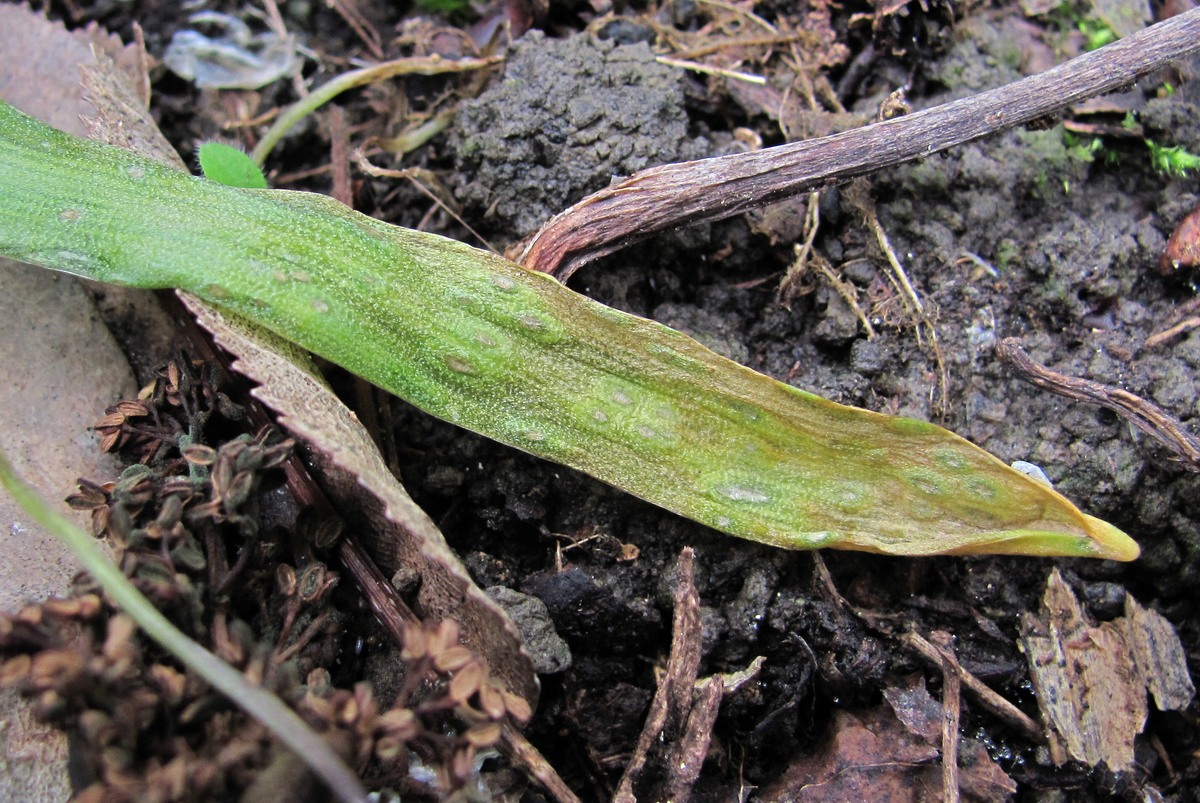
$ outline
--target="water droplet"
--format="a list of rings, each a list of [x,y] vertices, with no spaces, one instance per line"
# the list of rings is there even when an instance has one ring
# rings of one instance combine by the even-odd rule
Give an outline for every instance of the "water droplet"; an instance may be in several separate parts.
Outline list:
[[[1041,483],[1048,487],[1053,487],[1052,482],[1041,467],[1035,464],[1021,460],[1016,460],[1011,463],[1012,468],[1036,481]]]
[[[733,501],[741,502],[762,503],[770,502],[768,495],[755,489],[734,485],[717,487],[716,492]]]
[[[311,303],[312,308],[319,313],[324,313],[328,312],[330,308],[326,301],[319,299],[314,299]]]

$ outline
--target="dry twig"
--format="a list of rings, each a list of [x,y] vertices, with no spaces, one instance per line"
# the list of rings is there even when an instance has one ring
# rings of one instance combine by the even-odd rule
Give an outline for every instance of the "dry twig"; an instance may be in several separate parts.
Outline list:
[[[1039,387],[1065,397],[1098,405],[1113,412],[1135,426],[1181,458],[1184,465],[1194,471],[1200,471],[1200,442],[1188,433],[1177,419],[1153,403],[1122,389],[1085,379],[1060,374],[1034,361],[1023,351],[1017,338],[1006,338],[996,345],[996,356],[1021,378]]]
[[[553,274],[563,281],[582,265],[664,230],[723,219],[784,198],[849,181],[882,168],[917,159],[1043,117],[1085,99],[1127,85],[1167,63],[1200,51],[1200,9],[1194,9],[1037,75],[985,93],[832,136],[739,154],[650,168],[590,196],[548,221],[530,240],[520,260],[526,267]]]
[[[967,689],[972,692],[980,703],[999,718],[1037,743],[1045,743],[1045,734],[1035,721],[960,665],[954,655],[936,646],[915,632],[908,632],[902,638],[905,643],[928,660],[938,664],[944,668],[949,667]]]

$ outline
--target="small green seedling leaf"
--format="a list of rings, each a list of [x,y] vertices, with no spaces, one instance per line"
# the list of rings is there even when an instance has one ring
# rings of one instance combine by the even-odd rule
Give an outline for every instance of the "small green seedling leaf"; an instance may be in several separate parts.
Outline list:
[[[221,184],[232,187],[255,189],[266,189],[268,185],[265,176],[249,155],[237,148],[218,142],[206,142],[200,146],[198,153],[199,163],[205,177]]]
[[[909,555],[988,553],[1135,558],[1139,547],[1119,529],[1079,511],[1068,499],[934,424],[839,405],[742,367],[669,327],[604,306],[503,258],[432,234],[394,227],[314,193],[234,189],[194,178],[116,148],[68,136],[0,104],[0,253],[104,282],[147,288],[178,288],[251,321],[442,418],[540,457],[568,465],[670,510],[737,536],[792,549],[827,547]]]
[[[1171,147],[1163,146],[1151,140],[1145,140],[1150,151],[1152,164],[1155,170],[1168,176],[1177,177],[1182,177],[1187,175],[1189,171],[1200,169],[1200,156],[1189,152],[1179,146]]]
[[[471,4],[471,0],[417,0],[417,4],[421,7],[428,10],[438,12],[445,14],[451,14],[460,12],[470,8]]]

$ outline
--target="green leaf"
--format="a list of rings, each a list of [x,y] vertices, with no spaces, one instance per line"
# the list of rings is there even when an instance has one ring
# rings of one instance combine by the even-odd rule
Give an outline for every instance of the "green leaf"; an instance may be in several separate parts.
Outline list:
[[[0,253],[100,281],[149,288],[181,288],[313,352],[444,419],[544,458],[577,468],[630,493],[733,535],[789,548],[833,547],[896,554],[1016,553],[1133,559],[1139,547],[1114,526],[1082,513],[1065,498],[952,433],[931,424],[838,405],[739,366],[666,326],[606,307],[501,257],[431,234],[399,228],[360,214],[324,196],[296,192],[236,189],[191,177],[124,151],[57,132],[5,105],[0,110]]]
[[[226,186],[255,189],[266,189],[268,185],[266,178],[258,166],[248,155],[239,149],[219,142],[206,142],[200,146],[198,153],[199,163],[205,177]]]

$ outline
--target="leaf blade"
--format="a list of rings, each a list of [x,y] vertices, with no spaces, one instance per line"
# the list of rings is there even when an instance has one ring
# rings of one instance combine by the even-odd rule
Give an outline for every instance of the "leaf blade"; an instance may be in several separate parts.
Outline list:
[[[191,178],[99,144],[75,140],[0,107],[0,183],[11,190],[0,198],[0,252],[115,284],[181,288],[263,326],[440,417],[525,451],[577,468],[649,501],[737,536],[790,548],[836,547],[906,555],[993,551],[1133,559],[1139,548],[1120,530],[1080,512],[1066,499],[949,432],[931,424],[844,407],[741,367],[660,324],[610,309],[507,260],[431,234],[399,229],[355,212],[323,196],[281,191],[235,189]]]

